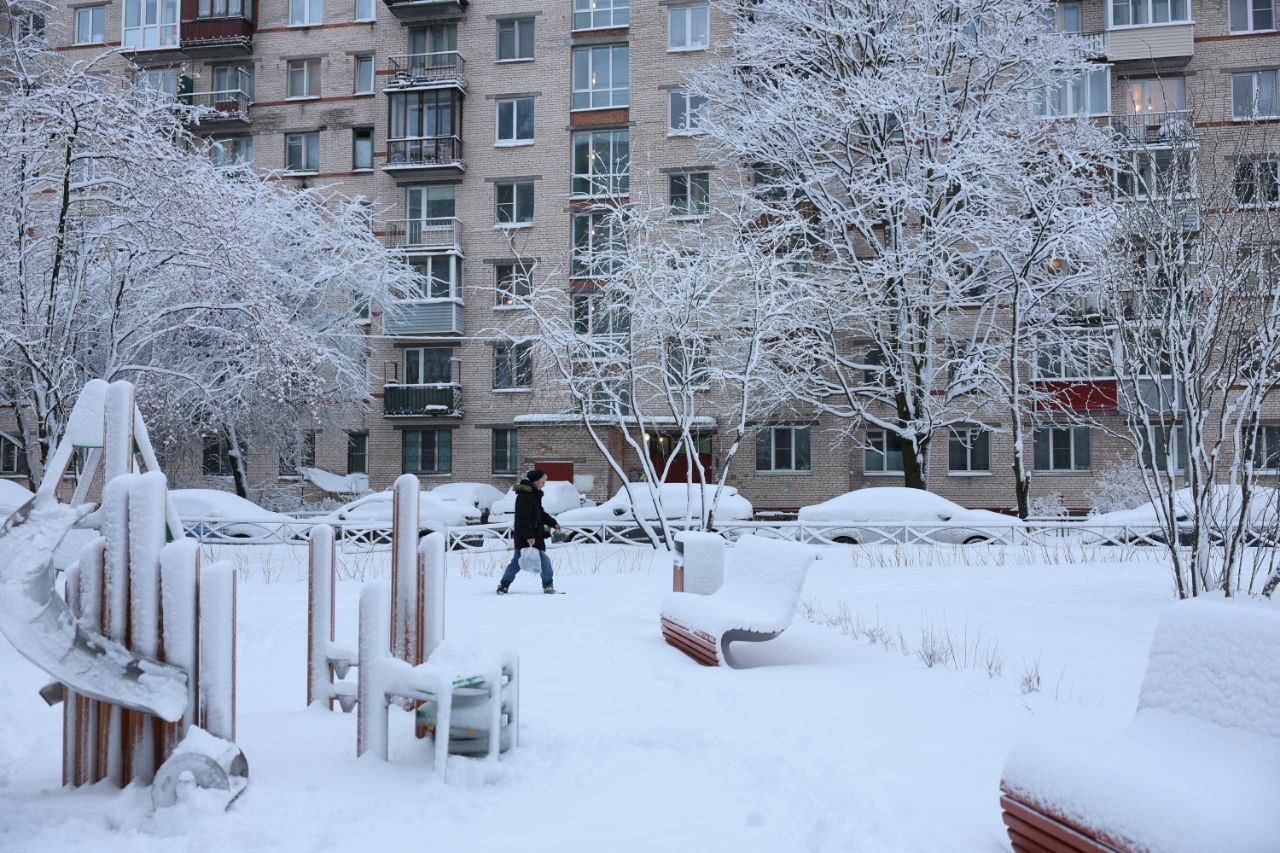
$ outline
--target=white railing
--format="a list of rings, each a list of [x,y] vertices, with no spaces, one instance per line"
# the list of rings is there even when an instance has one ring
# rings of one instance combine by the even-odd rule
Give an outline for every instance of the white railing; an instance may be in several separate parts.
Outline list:
[[[421,219],[387,220],[383,225],[384,245],[393,249],[418,249],[422,250],[435,249],[456,249],[459,245],[459,234],[458,220],[454,218],[419,218]]]
[[[1164,530],[1155,524],[1126,525],[1100,524],[1083,520],[1034,520],[1023,525],[1009,524],[970,525],[866,522],[734,521],[715,523],[716,530],[731,539],[750,534],[820,545],[859,546],[888,545],[1004,545],[1046,547],[1067,545],[1132,546],[1164,546]],[[327,522],[321,517],[278,521],[246,519],[185,519],[186,534],[208,544],[271,544],[304,545],[310,529],[319,522],[331,524],[343,549],[364,549],[390,545],[391,521]],[[566,544],[610,544],[650,546],[646,533],[633,519],[578,524],[564,529],[549,546],[558,548]],[[463,551],[502,551],[511,549],[511,525],[510,521],[444,528],[448,549]],[[1272,546],[1280,544],[1276,529],[1257,529],[1248,537],[1251,545]],[[668,525],[677,531],[698,525],[680,519]],[[1190,525],[1181,527],[1180,538],[1190,537]]]

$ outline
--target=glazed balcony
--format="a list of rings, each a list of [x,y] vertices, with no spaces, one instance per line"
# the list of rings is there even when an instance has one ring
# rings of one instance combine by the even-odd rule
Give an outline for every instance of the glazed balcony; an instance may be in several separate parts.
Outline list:
[[[387,153],[384,172],[407,172],[460,173],[465,171],[462,139],[456,136],[396,138],[387,140]]]
[[[381,73],[385,77],[384,90],[394,92],[446,88],[455,88],[465,93],[464,60],[457,50],[432,53],[410,54],[390,56]]]
[[[460,299],[421,299],[400,301],[389,305],[384,318],[384,331],[387,336],[462,335],[464,330],[464,311]]]

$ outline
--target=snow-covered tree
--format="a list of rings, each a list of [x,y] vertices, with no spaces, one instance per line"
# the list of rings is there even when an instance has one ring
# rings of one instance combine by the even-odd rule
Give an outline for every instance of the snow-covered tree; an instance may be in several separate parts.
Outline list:
[[[724,60],[692,78],[690,88],[710,103],[698,122],[714,155],[754,168],[757,187],[743,205],[762,240],[810,252],[809,275],[793,299],[793,352],[817,354],[818,368],[807,376],[800,397],[818,411],[842,419],[851,434],[864,424],[901,443],[906,484],[925,488],[931,437],[949,427],[994,426],[990,379],[1006,354],[1027,336],[1021,322],[1011,341],[1000,304],[1019,286],[1018,305],[1035,305],[1040,290],[1061,288],[1044,271],[1052,262],[1090,258],[1106,224],[1078,232],[1101,197],[1095,192],[1108,146],[1107,134],[1083,121],[1045,121],[1037,114],[1048,93],[1090,71],[1085,43],[1045,28],[1043,6],[1023,0],[923,0],[909,4],[859,0],[764,0],[721,4],[735,26]],[[1016,371],[1004,382],[1008,398],[1020,406],[1026,384]]]
[[[136,380],[160,434],[190,438],[207,430],[273,429],[332,406],[360,404],[368,388],[358,307],[385,301],[405,287],[413,274],[389,255],[364,223],[362,205],[332,194],[298,192],[244,170],[217,168],[190,131],[191,111],[106,70],[101,59],[75,64],[11,27],[0,47],[0,200],[6,238],[0,245],[0,298],[8,308],[0,314],[0,398],[17,404],[24,448],[34,477],[59,438],[76,394],[87,378]],[[6,1],[5,16],[17,14],[17,6]]]

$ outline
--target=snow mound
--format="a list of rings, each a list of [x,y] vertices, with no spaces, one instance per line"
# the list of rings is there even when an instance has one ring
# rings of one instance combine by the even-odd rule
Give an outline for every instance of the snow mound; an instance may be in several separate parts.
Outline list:
[[[369,491],[368,475],[358,473],[354,474],[342,475],[316,468],[303,467],[299,469],[300,475],[305,479],[324,491],[331,494],[350,495],[361,494]]]
[[[548,481],[543,488],[543,508],[547,513],[558,517],[560,513],[592,505],[578,490],[573,483],[566,481]],[[514,489],[509,489],[506,494],[491,505],[491,517],[501,516],[514,515],[516,495]]]
[[[33,493],[19,484],[9,480],[0,479],[0,523],[4,520],[7,516],[19,507],[23,505],[33,497]]]
[[[482,510],[490,508],[495,502],[502,499],[503,493],[496,488],[488,484],[459,482],[444,484],[428,490],[428,494],[438,499],[459,501],[476,507]]]
[[[1119,737],[1099,744],[1065,739],[1040,739],[1020,743],[1007,758],[1003,784],[1013,796],[1106,837],[1113,845],[1126,849],[1192,853],[1227,850],[1243,853],[1275,852],[1280,831],[1280,703],[1280,611],[1256,602],[1184,602],[1170,608],[1157,628],[1135,718]]]
[[[629,496],[625,487],[599,506],[576,509],[557,517],[561,524],[567,525],[627,520],[635,516],[649,520],[656,520],[660,516],[651,485],[642,482],[631,484]],[[657,499],[667,520],[679,520],[690,516],[697,518],[704,509],[710,509],[716,499],[717,486],[690,485],[681,483],[667,483],[657,487]],[[753,505],[740,495],[735,487],[726,486],[720,489],[719,502],[715,506],[715,520],[741,520],[753,518]]]

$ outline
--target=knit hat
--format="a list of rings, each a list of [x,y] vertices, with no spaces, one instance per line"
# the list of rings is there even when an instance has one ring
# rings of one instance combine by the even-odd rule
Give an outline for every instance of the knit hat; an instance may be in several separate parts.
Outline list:
[[[535,468],[527,472],[525,479],[531,484],[546,477],[546,472],[540,469]]]

